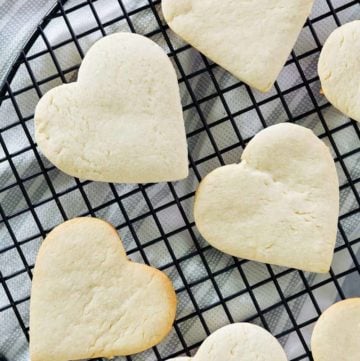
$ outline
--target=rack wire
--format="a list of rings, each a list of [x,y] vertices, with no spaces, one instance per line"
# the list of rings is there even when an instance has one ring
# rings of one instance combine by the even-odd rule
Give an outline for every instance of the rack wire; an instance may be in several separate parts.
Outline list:
[[[94,216],[107,219],[115,225],[124,240],[127,253],[132,259],[158,267],[173,279],[179,301],[178,314],[172,333],[165,342],[140,355],[127,357],[127,360],[163,360],[185,354],[193,354],[204,338],[220,326],[237,321],[247,321],[259,324],[274,334],[286,346],[291,361],[310,360],[309,335],[316,319],[330,302],[322,295],[327,292],[332,295],[331,302],[360,294],[360,197],[359,192],[360,170],[360,133],[358,123],[336,113],[319,93],[320,85],[316,70],[316,61],[324,41],[332,29],[360,16],[360,1],[340,0],[319,0],[311,18],[307,20],[298,42],[273,90],[267,94],[261,94],[240,82],[176,37],[164,22],[159,1],[146,0],[130,5],[124,0],[82,0],[78,1],[59,1],[38,27],[17,59],[0,91],[0,285],[0,324],[8,324],[10,319],[15,320],[16,328],[10,330],[2,327],[1,338],[10,342],[16,338],[20,349],[26,349],[29,337],[28,316],[32,270],[40,242],[55,225],[74,216]],[[181,91],[189,145],[190,177],[183,182],[126,186],[85,181],[65,176],[47,161],[38,150],[33,134],[33,111],[38,100],[45,91],[58,84],[74,80],[81,60],[94,39],[118,30],[139,32],[159,43],[168,53],[177,71]],[[239,161],[242,150],[253,136],[263,128],[282,121],[288,121],[309,127],[329,146],[334,156],[340,179],[341,205],[334,265],[328,275],[319,276],[295,270],[260,264],[227,256],[211,248],[200,236],[193,221],[191,208],[196,187],[204,175],[217,166]],[[52,29],[54,24],[69,35],[58,41]],[[77,20],[86,16],[92,24],[83,30]],[[51,70],[44,75],[43,62],[51,63]],[[110,14],[102,11],[104,3],[115,10]],[[10,107],[12,116],[4,120],[3,115]],[[0,352],[6,356],[9,347],[2,346]]]

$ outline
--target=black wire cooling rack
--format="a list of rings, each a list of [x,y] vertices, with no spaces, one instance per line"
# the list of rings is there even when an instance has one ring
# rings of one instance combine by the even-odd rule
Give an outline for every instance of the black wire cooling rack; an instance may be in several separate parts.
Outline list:
[[[219,327],[232,322],[247,321],[259,324],[274,334],[285,347],[291,361],[310,360],[309,338],[314,323],[325,308],[337,300],[360,294],[360,198],[359,194],[360,168],[360,133],[358,124],[335,111],[319,93],[320,86],[316,71],[316,64],[322,44],[331,31],[342,24],[360,17],[360,1],[338,0],[317,0],[311,18],[306,22],[300,38],[274,88],[267,94],[260,94],[237,80],[182,41],[169,30],[162,17],[160,1],[81,0],[58,3],[37,28],[16,61],[0,91],[0,283],[0,351],[11,361],[23,360],[27,352],[30,287],[35,257],[41,241],[54,226],[69,218],[88,215],[104,218],[114,224],[123,238],[128,255],[135,260],[151,264],[167,273],[174,281],[179,302],[177,319],[171,334],[163,343],[142,354],[125,358],[129,360],[161,360],[185,354],[193,354],[205,337]],[[84,53],[97,38],[118,30],[142,33],[158,43],[167,51],[177,71],[181,90],[189,147],[190,176],[186,181],[153,185],[117,185],[84,181],[66,176],[49,163],[38,150],[33,135],[33,114],[36,103],[45,91],[63,82],[73,81]],[[334,263],[329,275],[319,275],[232,258],[211,248],[198,234],[192,216],[192,206],[195,189],[202,177],[217,166],[239,161],[242,150],[253,136],[263,128],[282,121],[290,121],[311,128],[331,148],[340,178],[341,206]]]

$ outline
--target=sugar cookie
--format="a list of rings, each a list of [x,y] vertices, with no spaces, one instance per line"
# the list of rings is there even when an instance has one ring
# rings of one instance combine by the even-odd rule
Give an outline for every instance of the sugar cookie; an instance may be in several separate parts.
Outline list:
[[[212,60],[249,85],[261,91],[267,91],[271,88],[285,63],[312,8],[314,0],[177,0],[162,0],[162,8],[165,19],[173,31]]]
[[[286,354],[276,338],[272,336],[269,332],[258,326],[247,323],[236,323],[224,327],[218,330],[208,337],[202,344],[194,357],[190,358],[183,357],[175,358],[168,361],[229,361],[233,360],[250,361],[287,361]]]
[[[256,135],[243,152],[240,164],[227,165],[216,169],[206,176],[200,184],[195,197],[194,215],[196,224],[201,234],[211,245],[228,254],[242,258],[315,272],[327,272],[330,266],[336,239],[339,208],[339,188],[335,165],[328,148],[308,129],[289,123],[285,123],[269,127]]]
[[[335,304],[326,310],[321,316],[317,322],[314,329],[311,341],[311,345],[314,361],[360,361],[360,298],[352,298]]]
[[[59,225],[48,235],[41,246],[36,262],[32,286],[30,312],[30,349],[31,361],[64,361],[132,354],[142,351],[160,342],[169,332],[175,317],[176,307],[176,297],[172,284],[166,275],[158,270],[145,265],[131,262],[127,258],[116,230],[106,222],[92,218],[77,218]]]
[[[129,33],[117,33],[105,37],[94,44],[85,56],[80,68],[77,82],[62,85],[52,89],[41,98],[35,110],[35,136],[39,147],[47,158],[62,171],[70,175],[89,180],[124,183],[143,183],[178,180],[188,176],[187,145],[182,110],[176,73],[167,55],[157,44],[143,36]]]
[[[326,41],[320,55],[318,69],[320,79],[323,93],[332,105],[348,116],[360,122],[360,20],[356,20],[337,28],[329,37]]]

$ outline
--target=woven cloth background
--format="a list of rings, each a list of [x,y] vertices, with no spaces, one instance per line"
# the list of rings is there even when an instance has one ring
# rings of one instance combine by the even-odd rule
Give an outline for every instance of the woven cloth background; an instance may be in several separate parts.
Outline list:
[[[39,155],[57,192],[63,194],[59,199],[67,218],[92,213],[82,194],[85,193],[96,216],[103,218],[117,226],[129,255],[134,261],[145,262],[162,269],[171,277],[178,291],[178,320],[185,320],[179,327],[187,345],[191,345],[201,342],[209,332],[229,323],[222,307],[212,307],[220,300],[209,275],[234,264],[234,259],[209,247],[192,226],[194,236],[189,235],[178,205],[164,206],[173,202],[173,194],[167,184],[158,184],[145,189],[154,209],[165,207],[156,214],[165,234],[173,234],[168,240],[177,258],[185,258],[180,267],[188,284],[195,284],[191,289],[197,307],[209,310],[203,314],[208,331],[194,314],[194,300],[190,297],[168,250],[162,241],[150,242],[163,236],[152,215],[140,217],[151,212],[142,192],[136,192],[137,186],[103,184],[76,180],[55,169],[45,158]],[[24,182],[24,187],[32,204],[39,204],[32,213],[19,186],[9,187],[16,182],[13,170],[6,158],[5,148],[0,146],[0,190],[0,203],[10,226],[0,223],[0,250],[9,247],[9,251],[0,253],[0,271],[3,277],[18,273],[6,281],[14,300],[26,299],[17,308],[27,327],[31,280],[17,251],[13,247],[11,229],[17,240],[24,241],[22,248],[28,264],[32,267],[43,235],[64,220],[45,178],[41,174],[39,162],[32,151],[21,152],[14,160],[16,170],[21,178],[32,177],[30,181]],[[0,4],[0,80],[5,78],[13,62],[43,16],[47,13],[53,2],[44,0],[36,2],[2,0]],[[28,360],[28,343],[9,304],[8,296],[0,286],[0,327],[0,352],[11,361]],[[82,55],[74,41],[62,43],[70,37],[69,28],[62,16],[55,16],[43,30],[50,45],[63,44],[54,50],[61,69],[70,69],[64,73],[66,81],[73,81]],[[188,89],[180,82],[187,133],[193,135],[188,139],[190,155],[195,159],[205,158],[214,153],[213,145],[201,129],[203,124],[198,110],[194,109]],[[249,139],[263,128],[262,124],[245,87],[238,87],[223,94],[232,114],[248,108],[236,118],[236,123],[244,139]],[[9,127],[13,123],[19,121],[19,115],[10,99],[5,99],[0,108],[0,129],[10,127],[3,135],[8,152],[13,155],[30,145],[22,126]],[[286,99],[293,115],[311,114],[299,117],[298,124],[311,128],[320,137],[325,131],[316,114],[310,112],[313,107],[305,89],[300,87],[298,91],[289,93]],[[100,0],[93,3],[102,24],[107,22],[106,33],[131,30],[118,0]],[[230,147],[222,156],[225,163],[239,162],[242,149],[238,144],[237,135],[229,122],[224,122],[211,128],[217,146],[220,150]],[[47,53],[31,60],[32,70],[42,93],[64,81],[57,75],[51,81],[41,82],[45,78],[53,76],[57,71],[51,56]],[[262,325],[251,297],[246,290],[227,304],[234,321],[249,320]],[[184,197],[181,205],[189,224],[193,222],[192,211],[193,193],[199,182],[192,171],[189,179],[173,184],[178,197]],[[247,287],[235,266],[214,279],[223,297],[230,296]],[[74,34],[82,34],[98,24],[89,5],[67,14]],[[39,95],[32,89],[16,95],[17,103],[33,140],[33,124],[32,117]],[[266,322],[271,332],[276,335],[292,326],[285,308],[281,306],[266,314]],[[296,298],[289,306],[298,323],[316,316],[311,298],[307,294]],[[266,282],[255,290],[260,309],[264,309],[281,301],[281,296],[272,282]],[[287,121],[288,117],[279,99],[265,103],[261,110],[267,125]],[[147,9],[130,17],[137,33],[146,34],[159,28],[151,10]],[[209,125],[227,114],[220,97],[200,103],[201,112]],[[199,99],[204,99],[217,91],[210,76],[199,75],[191,78],[191,87]],[[190,48],[180,54],[182,67],[187,75],[204,67],[204,58],[195,50]],[[242,267],[250,285],[265,281],[269,276],[267,266],[253,262],[245,262]],[[294,271],[281,278],[281,287],[285,295],[293,295],[305,288],[299,272]],[[281,73],[278,83],[281,89],[287,89],[301,83],[301,76],[293,64],[288,64]],[[346,129],[336,134],[336,143],[343,154],[359,147],[358,139],[351,130]],[[304,347],[299,341],[299,335],[295,332],[280,338],[291,360],[304,353]],[[317,288],[316,299],[322,310],[337,300],[339,294],[333,284]],[[360,278],[358,273],[352,273],[339,281],[346,297],[360,295]],[[173,332],[157,349],[164,358],[182,350],[177,332]],[[14,91],[33,85],[27,67],[22,64],[10,84]],[[302,54],[313,47],[314,38],[305,26],[294,50],[296,54]],[[359,214],[347,218],[343,226],[350,241],[360,237]],[[347,252],[338,252],[332,266],[335,273],[344,271],[353,266],[353,260]],[[338,24],[329,17],[316,24],[316,31],[322,43]],[[332,108],[327,106],[323,112],[331,129],[345,123],[349,120]],[[230,87],[238,81],[221,68],[214,65],[213,73],[221,88]],[[357,208],[356,201],[351,190],[341,193],[341,215]],[[97,30],[79,38],[79,45],[83,53],[103,34]],[[302,65],[308,79],[315,78],[318,54],[306,58]],[[338,14],[342,24],[360,17],[360,5],[355,5]],[[210,158],[197,167],[202,177],[220,164],[216,157]],[[317,17],[329,11],[328,0],[316,0],[311,17]],[[347,165],[353,176],[360,174],[360,156],[350,157]],[[26,55],[30,56],[45,51],[47,47],[41,36]],[[149,3],[144,0],[122,2],[128,13]],[[329,275],[304,274],[309,285],[313,285],[323,281]],[[136,360],[152,361],[157,359],[152,349],[132,358]],[[169,52],[161,32],[150,37]],[[114,188],[119,196],[135,191],[123,201],[120,208],[114,196]],[[319,82],[312,82],[312,86],[321,105],[327,101],[319,95]],[[172,44],[179,48],[185,44],[169,30]],[[267,94],[253,93],[258,102],[277,93],[273,90]],[[312,326],[302,329],[303,337],[308,345]],[[346,177],[337,162],[341,185],[346,183]],[[65,10],[73,7],[83,1],[67,1]],[[337,0],[332,2],[337,8],[351,1]],[[359,247],[354,244],[353,249],[360,260]],[[280,267],[272,267],[276,275],[284,270]],[[336,157],[327,137],[321,137],[329,146]],[[338,245],[345,243],[339,233]],[[198,255],[198,247],[205,250]],[[133,220],[129,228],[128,219]],[[111,22],[117,17],[122,20]],[[142,251],[138,245],[145,245]]]

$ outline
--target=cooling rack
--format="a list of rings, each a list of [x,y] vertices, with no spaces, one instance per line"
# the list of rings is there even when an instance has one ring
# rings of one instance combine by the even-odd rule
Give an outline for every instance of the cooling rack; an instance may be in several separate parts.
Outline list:
[[[357,123],[345,117],[331,107],[321,94],[316,68],[319,52],[326,38],[337,26],[360,17],[360,1],[340,0],[316,0],[312,15],[305,25],[298,41],[273,89],[268,94],[261,94],[240,82],[175,36],[164,22],[159,1],[145,0],[82,0],[78,1],[59,1],[37,28],[17,59],[0,91],[0,352],[10,361],[27,360],[29,332],[29,305],[32,270],[41,240],[55,225],[75,216],[95,216],[111,221],[120,233],[130,258],[155,266],[167,273],[174,282],[179,302],[176,322],[169,337],[157,347],[138,355],[118,359],[135,360],[163,360],[180,355],[193,354],[207,335],[225,324],[242,321],[254,322],[269,330],[284,345],[290,361],[311,360],[309,341],[314,323],[324,309],[337,300],[360,295],[360,199],[359,192],[360,170],[360,131]],[[190,175],[187,180],[173,183],[149,185],[117,185],[80,180],[64,175],[45,159],[36,146],[33,131],[33,112],[38,100],[44,92],[61,83],[75,80],[77,70],[86,50],[100,37],[116,31],[130,31],[143,34],[155,41],[166,50],[178,74],[189,146]],[[340,180],[341,207],[335,256],[331,271],[324,276],[237,259],[214,250],[200,236],[195,226],[192,214],[194,193],[199,182],[209,171],[221,165],[239,161],[242,151],[251,138],[264,127],[288,120],[311,129],[329,146],[335,160]]]

